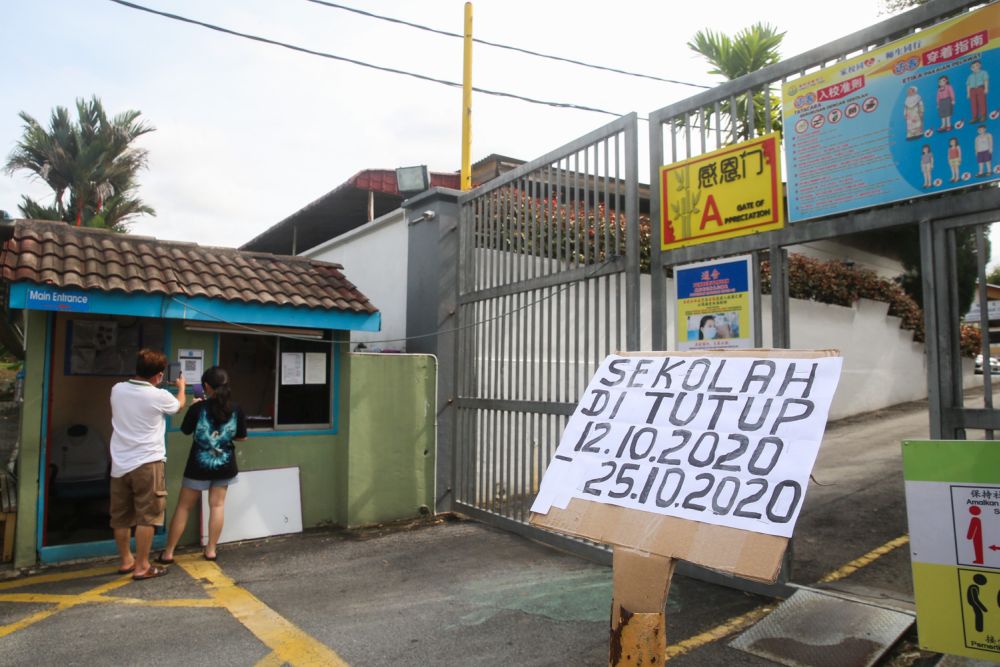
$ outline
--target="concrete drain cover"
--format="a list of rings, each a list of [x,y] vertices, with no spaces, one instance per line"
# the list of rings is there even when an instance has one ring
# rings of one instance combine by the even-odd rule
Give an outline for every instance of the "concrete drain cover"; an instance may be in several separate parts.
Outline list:
[[[730,643],[731,647],[786,665],[797,667],[867,667],[873,665],[899,638],[915,620],[911,615],[812,590],[800,589],[769,615]]]

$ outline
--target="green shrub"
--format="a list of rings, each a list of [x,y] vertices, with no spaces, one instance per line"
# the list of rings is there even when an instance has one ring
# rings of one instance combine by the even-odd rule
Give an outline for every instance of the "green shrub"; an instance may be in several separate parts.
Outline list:
[[[862,298],[889,303],[888,314],[900,318],[902,328],[913,332],[914,340],[922,343],[925,339],[922,310],[898,283],[878,276],[872,271],[855,267],[836,260],[823,261],[796,254],[790,254],[788,258],[789,297],[849,307]],[[963,354],[970,357],[979,353],[982,338],[977,327],[962,324],[960,332],[960,347]],[[771,293],[771,274],[769,262],[765,261],[761,265],[762,293]]]

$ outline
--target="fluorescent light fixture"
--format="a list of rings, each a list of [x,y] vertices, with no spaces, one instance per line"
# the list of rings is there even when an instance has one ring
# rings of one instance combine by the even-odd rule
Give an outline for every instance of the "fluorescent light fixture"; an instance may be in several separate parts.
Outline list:
[[[428,169],[426,165],[397,168],[395,171],[397,180],[397,189],[404,195],[408,195],[417,194],[425,191],[430,188],[430,179]]]

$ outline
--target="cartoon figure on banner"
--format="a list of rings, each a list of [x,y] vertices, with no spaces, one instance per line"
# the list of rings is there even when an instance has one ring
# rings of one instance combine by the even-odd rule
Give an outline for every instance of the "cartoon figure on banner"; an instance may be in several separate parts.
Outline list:
[[[934,158],[929,144],[923,144],[920,162],[923,175],[923,187],[928,188],[932,186],[932,172],[934,164]]]
[[[974,583],[969,585],[966,594],[966,598],[969,605],[973,611],[975,619],[975,627],[977,632],[982,632],[984,625],[984,615],[987,611],[987,608],[980,598],[980,593],[981,587],[987,583],[987,579],[982,573],[976,573],[973,578]]]
[[[974,145],[978,167],[977,176],[982,177],[991,175],[992,169],[993,137],[985,125],[980,125],[977,129]]]
[[[951,120],[954,110],[955,100],[955,94],[947,76],[941,76],[938,80],[938,86],[936,94],[936,100],[938,112],[941,123],[938,131],[949,131],[952,129]]]
[[[960,180],[960,167],[962,159],[962,155],[960,146],[956,137],[949,138],[948,161],[951,171],[950,182],[956,182]]]
[[[979,517],[982,509],[978,506],[969,506],[969,513],[973,516],[970,520],[966,536],[967,539],[972,541],[975,557],[973,562],[981,565],[984,561],[982,521]]]
[[[906,138],[909,140],[915,139],[922,136],[924,131],[924,104],[916,86],[910,86],[906,97],[904,101],[903,111],[906,127]]]
[[[967,97],[971,103],[971,123],[985,122],[987,114],[987,106],[986,97],[988,93],[989,81],[989,74],[983,69],[981,60],[974,60],[970,66],[970,73],[966,80]]]

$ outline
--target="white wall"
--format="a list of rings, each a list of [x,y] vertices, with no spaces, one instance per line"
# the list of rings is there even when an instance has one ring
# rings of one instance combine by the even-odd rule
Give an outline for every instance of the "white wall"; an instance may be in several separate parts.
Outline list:
[[[839,349],[844,359],[843,372],[829,418],[837,419],[927,397],[925,352],[923,344],[912,341],[912,332],[901,329],[899,318],[887,316],[888,304],[864,299],[849,308],[792,298],[790,302],[791,347],[801,349]],[[405,341],[395,339],[405,338],[407,228],[402,210],[393,212],[309,251],[303,255],[342,264],[349,279],[382,311],[382,332],[352,332],[353,342],[366,341],[370,350],[405,350]],[[517,398],[551,400],[566,400],[565,392],[582,391],[605,350],[614,351],[618,340],[624,341],[624,331],[613,335],[612,341],[605,340],[603,326],[588,325],[579,329],[577,312],[582,316],[584,299],[581,294],[560,322],[560,359],[551,361],[543,370],[537,370],[538,353],[544,348],[554,349],[555,324],[543,325],[551,315],[547,299],[533,306],[520,302],[521,313],[532,313],[528,340],[518,361],[524,378],[543,378],[540,386],[523,386]],[[602,304],[612,303],[611,321],[617,321],[619,309],[624,321],[624,304],[617,299],[619,280],[611,279],[606,297],[603,280],[589,293],[590,311],[603,320],[607,315]],[[650,276],[640,276],[641,344],[644,350],[651,347],[650,300]],[[500,320],[484,325],[480,346],[511,334],[512,320]],[[563,387],[557,397],[547,383],[549,365],[555,377],[564,377],[568,365],[573,387]],[[763,296],[763,346],[771,346],[770,296]],[[579,330],[592,332],[582,360],[575,357]],[[493,266],[503,253],[479,250],[481,266]],[[976,384],[970,360],[965,360],[966,387]],[[536,264],[530,271],[533,275],[542,273],[542,259],[524,257],[522,261]],[[673,284],[667,281],[668,313],[673,313]],[[674,345],[675,333],[673,324],[668,325],[668,348]],[[499,381],[488,372],[479,380],[485,385]],[[569,293],[563,293],[561,312],[565,313]],[[830,251],[856,252],[844,245]],[[515,337],[521,336],[521,319],[517,321]],[[506,376],[503,366],[496,366],[498,376]],[[485,366],[492,369],[496,364],[491,360]]]
[[[904,267],[900,261],[880,254],[868,252],[834,240],[823,240],[788,247],[789,253],[800,254],[821,261],[838,260],[844,262],[851,262],[855,267],[872,271],[882,278],[893,279],[903,273]]]
[[[408,231],[403,210],[398,209],[303,253],[302,256],[343,265],[346,277],[380,310],[382,327],[380,332],[351,332],[352,343],[365,342],[369,351],[405,350],[407,262]]]

